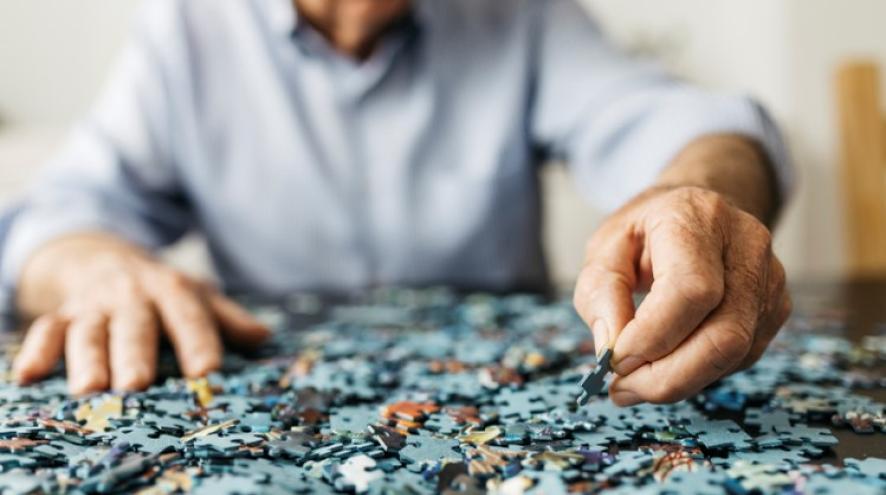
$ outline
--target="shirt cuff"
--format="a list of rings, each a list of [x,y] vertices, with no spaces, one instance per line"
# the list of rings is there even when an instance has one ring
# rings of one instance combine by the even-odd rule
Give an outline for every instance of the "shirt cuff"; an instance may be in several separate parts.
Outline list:
[[[772,118],[761,105],[749,97],[709,93],[695,88],[671,90],[662,103],[613,139],[614,144],[603,150],[591,139],[583,150],[579,143],[577,156],[594,158],[606,155],[600,167],[591,166],[594,176],[579,181],[584,194],[590,199],[608,209],[614,209],[653,184],[664,168],[691,142],[706,135],[721,134],[735,134],[745,136],[759,143],[769,159],[782,204],[792,195],[795,179],[790,158],[782,136]]]

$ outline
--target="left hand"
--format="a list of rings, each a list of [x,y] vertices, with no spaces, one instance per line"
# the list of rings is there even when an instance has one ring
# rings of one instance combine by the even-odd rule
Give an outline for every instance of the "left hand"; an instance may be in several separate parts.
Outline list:
[[[657,187],[643,193],[607,219],[586,245],[586,260],[576,286],[574,302],[577,311],[592,330],[598,351],[614,345],[612,363],[617,375],[608,390],[615,404],[625,406],[642,402],[661,403],[678,401],[692,396],[717,379],[755,363],[790,314],[791,302],[785,287],[785,269],[772,252],[770,231],[756,218],[730,203],[723,195],[700,187]],[[636,311],[632,298],[633,292],[650,291]]]

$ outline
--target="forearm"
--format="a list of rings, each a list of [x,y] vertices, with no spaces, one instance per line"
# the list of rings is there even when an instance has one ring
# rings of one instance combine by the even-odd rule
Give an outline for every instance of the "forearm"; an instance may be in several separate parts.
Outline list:
[[[758,144],[747,138],[736,135],[716,135],[699,138],[686,146],[661,174],[655,184],[661,187],[696,186],[712,190],[721,194],[741,209],[753,215],[766,225],[771,225],[780,205],[780,201],[773,171],[765,153]]]
[[[143,257],[148,256],[141,249],[123,240],[108,234],[97,232],[85,232],[68,235],[50,242],[36,250],[25,263],[19,278],[16,303],[21,314],[30,317],[54,311],[58,308],[64,298],[64,294],[74,290],[77,283],[83,279],[85,273],[98,273],[103,262],[109,255],[120,256]]]

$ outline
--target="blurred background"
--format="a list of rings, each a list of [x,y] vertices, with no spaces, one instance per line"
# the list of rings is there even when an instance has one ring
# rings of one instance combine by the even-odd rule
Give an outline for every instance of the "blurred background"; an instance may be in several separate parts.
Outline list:
[[[775,245],[793,280],[843,276],[857,265],[851,239],[852,218],[862,212],[846,202],[841,127],[846,125],[846,116],[842,120],[835,78],[838,68],[853,60],[869,60],[886,68],[886,2],[877,0],[640,0],[581,0],[594,14],[615,42],[638,55],[658,58],[682,76],[714,88],[752,94],[768,107],[788,135],[799,177],[798,188],[778,227]],[[130,17],[141,0],[1,0],[0,5],[0,206],[8,205],[23,194],[27,184],[60,143],[71,123],[89,107],[128,31]],[[547,167],[544,178],[546,204],[546,243],[555,276],[563,283],[572,280],[580,263],[584,242],[599,220],[601,214],[579,198],[562,167]],[[199,242],[191,238],[171,254],[176,264],[198,274],[206,270]],[[886,126],[881,107],[878,116],[881,143],[886,142]],[[879,175],[881,193],[886,190],[886,158]],[[880,94],[886,94],[886,77],[880,81]],[[886,150],[872,151],[875,157],[885,158]]]

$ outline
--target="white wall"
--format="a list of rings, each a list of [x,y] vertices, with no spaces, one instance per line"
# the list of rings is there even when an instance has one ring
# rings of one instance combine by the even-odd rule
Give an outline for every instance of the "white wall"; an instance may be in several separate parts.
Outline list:
[[[106,70],[128,29],[129,19],[139,0],[0,0],[0,116],[16,124],[34,126],[65,126],[86,108],[104,77]]]
[[[886,2],[879,0],[830,1],[826,0],[793,0],[788,31],[791,39],[789,64],[791,107],[787,122],[794,142],[796,159],[804,174],[803,187],[799,192],[792,217],[792,239],[795,255],[802,260],[802,268],[812,273],[829,273],[842,267],[844,249],[842,213],[838,168],[839,148],[837,120],[833,87],[834,68],[849,57],[871,58],[878,61],[882,71],[881,94],[886,96]]]
[[[838,185],[836,181],[837,149],[831,81],[833,68],[847,55],[869,55],[878,58],[886,69],[886,1],[874,0],[580,0],[589,5],[616,41],[632,51],[660,55],[676,72],[708,86],[754,94],[769,107],[787,131],[801,176],[800,186],[776,236],[776,247],[793,277],[839,274],[843,263]],[[66,127],[88,106],[128,28],[128,18],[139,0],[13,0],[0,2],[0,119],[8,124],[0,129],[0,206],[9,200],[57,144]],[[546,178],[548,226],[546,235],[554,269],[560,279],[571,278],[580,262],[583,242],[599,219],[599,214],[581,202],[562,170],[553,169]]]

